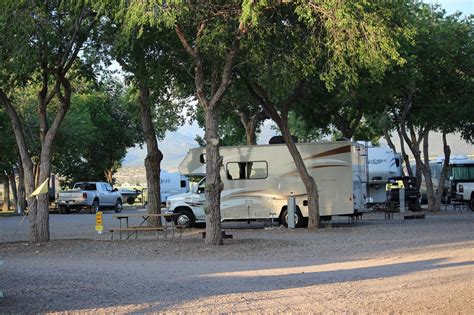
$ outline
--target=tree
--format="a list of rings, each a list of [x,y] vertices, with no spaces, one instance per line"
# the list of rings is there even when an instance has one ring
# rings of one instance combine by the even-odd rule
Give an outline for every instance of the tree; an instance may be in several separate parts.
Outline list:
[[[51,170],[51,159],[53,144],[59,128],[70,106],[73,89],[70,83],[70,70],[78,64],[78,56],[84,45],[90,38],[91,31],[98,20],[95,13],[82,1],[62,1],[33,2],[29,1],[2,1],[0,5],[0,58],[1,62],[0,75],[0,100],[10,118],[21,158],[27,196],[31,194],[37,185],[49,178]],[[13,103],[16,96],[26,85],[37,86],[37,108],[39,127],[40,154],[37,162],[33,161],[28,146],[22,121]],[[35,198],[28,198],[30,229],[30,241],[36,243],[50,241],[48,196],[43,194]],[[54,97],[60,102],[50,124],[48,118],[48,110]],[[34,164],[38,165],[38,176],[34,177]]]
[[[264,121],[270,117],[267,114],[262,108],[260,104],[253,99],[244,81],[238,79],[238,75],[234,73],[233,83],[229,88],[223,98],[218,112],[219,116],[218,122],[220,133],[220,145],[226,146],[233,145],[257,145],[257,135],[260,131],[259,129]],[[200,127],[205,127],[205,120],[203,108],[198,108],[195,113],[196,119]],[[197,142],[200,143],[199,137]]]
[[[200,105],[204,109],[206,126],[205,134],[206,146],[206,198],[207,202],[206,211],[207,218],[206,233],[206,244],[222,245],[220,221],[220,193],[223,188],[219,173],[221,162],[219,151],[219,136],[217,128],[217,108],[230,83],[232,76],[232,70],[239,47],[241,38],[246,32],[245,24],[240,21],[243,11],[240,1],[233,1],[226,3],[167,1],[131,1],[124,6],[125,17],[128,23],[134,26],[149,26],[159,28],[167,27],[174,30],[177,40],[182,46],[187,54],[187,58],[180,58],[185,68],[192,67],[190,73],[193,77],[194,91]]]
[[[366,69],[371,76],[379,76],[387,67],[391,60],[398,60],[397,45],[388,24],[389,17],[393,14],[395,4],[390,4],[385,8],[375,2],[346,1],[342,2],[328,1],[321,1],[317,3],[284,2],[276,10],[262,10],[258,12],[258,21],[261,32],[256,32],[247,38],[249,42],[244,50],[250,52],[244,57],[246,61],[244,70],[249,88],[278,126],[293,158],[307,191],[309,212],[308,228],[318,228],[320,224],[318,196],[316,182],[309,174],[299,153],[291,137],[288,122],[290,109],[303,100],[306,91],[312,82],[322,79],[328,88],[333,88],[337,78],[346,85],[357,81],[359,69]],[[403,28],[396,26],[394,31],[401,32]],[[319,99],[312,99],[314,103]]]
[[[446,141],[446,133],[465,130],[464,126],[472,125],[472,102],[473,62],[471,57],[474,53],[473,18],[466,18],[461,20],[459,14],[448,16],[439,7],[422,4],[417,4],[412,7],[410,22],[417,30],[413,42],[404,43],[401,50],[402,54],[408,62],[403,68],[397,68],[390,74],[393,85],[387,89],[392,95],[396,106],[392,108],[391,113],[400,127],[400,132],[411,151],[416,161],[418,177],[422,171],[426,184],[428,200],[428,208],[434,211],[439,210],[441,197],[444,193],[444,185],[440,184],[437,191],[434,190],[429,163],[429,149],[428,136],[431,131],[441,131],[445,157],[440,183],[444,181],[449,163],[450,149]]]
[[[113,82],[106,82],[97,88],[75,95],[72,99],[70,112],[59,130],[53,156],[54,172],[63,176],[62,186],[68,186],[78,181],[90,181],[103,180],[113,184],[114,182],[113,175],[121,165],[121,162],[126,155],[127,149],[142,141],[140,126],[127,109],[133,105],[129,104],[128,97],[122,87]]]
[[[141,7],[142,3],[132,1],[128,4],[122,2],[118,3],[111,1],[99,9],[103,10],[107,16],[107,28],[101,37],[98,45],[103,48],[104,54],[99,57],[107,63],[114,59],[120,65],[125,73],[126,80],[132,92],[131,96],[136,99],[137,115],[140,120],[147,151],[145,162],[148,195],[147,208],[148,213],[156,214],[161,212],[160,175],[161,167],[160,165],[163,155],[158,146],[158,139],[163,139],[167,130],[174,130],[182,122],[180,113],[185,105],[182,101],[176,101],[180,85],[176,85],[175,75],[183,70],[176,70],[180,65],[175,56],[177,41],[170,39],[173,34],[166,30],[140,23],[141,19],[146,13],[146,8],[142,8],[135,12],[135,8]],[[154,217],[149,222],[155,226],[161,224],[160,218]]]

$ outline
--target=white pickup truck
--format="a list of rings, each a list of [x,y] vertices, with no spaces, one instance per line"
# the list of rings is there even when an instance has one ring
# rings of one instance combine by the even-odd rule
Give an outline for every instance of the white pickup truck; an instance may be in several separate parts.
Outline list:
[[[474,182],[458,182],[457,185],[456,189],[457,195],[462,196],[462,201],[469,204],[470,209],[474,212]]]
[[[88,209],[90,213],[94,214],[102,208],[112,208],[116,213],[120,213],[122,210],[122,195],[117,190],[112,188],[111,185],[105,182],[76,182],[71,190],[59,192],[57,202],[59,213],[66,214],[70,212],[70,210],[75,210]]]

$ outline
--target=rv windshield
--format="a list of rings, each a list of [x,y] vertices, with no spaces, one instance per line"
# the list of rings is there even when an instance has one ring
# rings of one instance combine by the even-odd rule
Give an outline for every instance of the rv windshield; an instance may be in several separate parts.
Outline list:
[[[460,164],[456,165],[452,165],[452,176],[454,180],[469,181],[474,181],[474,164],[458,165]]]
[[[197,194],[201,194],[205,192],[205,187],[206,181],[204,177],[199,183],[197,188],[196,191]]]

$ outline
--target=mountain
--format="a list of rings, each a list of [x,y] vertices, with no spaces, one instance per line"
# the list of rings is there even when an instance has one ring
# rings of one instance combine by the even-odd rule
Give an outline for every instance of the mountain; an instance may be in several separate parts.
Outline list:
[[[161,165],[162,169],[171,172],[177,171],[179,164],[190,149],[198,146],[194,139],[197,134],[203,137],[203,131],[194,124],[181,127],[176,132],[168,132],[163,141],[159,141],[159,147],[164,156]],[[144,160],[146,156],[146,147],[141,148],[137,146],[129,150],[122,164],[123,166],[116,174],[117,183],[141,183],[142,185],[146,183]],[[463,141],[458,134],[449,134],[447,139],[452,151],[452,155],[466,154],[474,156],[474,146]],[[430,144],[430,155],[432,158],[443,155],[442,139],[440,133],[431,133],[429,138]],[[271,127],[273,123],[267,121],[262,128],[262,132],[258,137],[258,144],[266,144],[272,136],[276,135],[277,131]],[[399,140],[398,135],[394,134],[392,140],[399,151]],[[386,142],[382,138],[381,145],[386,147]],[[406,148],[408,153],[412,157],[407,146]]]
[[[194,139],[196,134],[192,134],[196,130],[184,130],[180,129],[175,132],[168,132],[163,140],[158,143],[159,148],[163,154],[163,158],[161,166],[162,168],[171,172],[176,171],[180,162],[185,156],[190,149],[198,146]],[[137,146],[128,150],[125,160],[122,163],[123,167],[144,167],[144,160],[146,156],[146,146],[141,147]]]

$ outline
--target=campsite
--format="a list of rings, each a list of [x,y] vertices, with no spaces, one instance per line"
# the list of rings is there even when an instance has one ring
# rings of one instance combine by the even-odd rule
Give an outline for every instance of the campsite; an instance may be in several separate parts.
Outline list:
[[[169,0],[1,0],[0,5],[0,314],[126,314],[130,313],[213,314],[440,313],[473,314],[474,212],[474,8],[472,0],[283,0],[217,0],[195,1]]]
[[[110,235],[99,235],[94,229],[93,215],[52,215],[51,220],[54,241],[47,244],[36,245],[25,242],[28,228],[24,224],[15,235],[14,242],[6,242],[15,231],[20,217],[1,218],[0,223],[0,251],[2,255],[0,290],[4,292],[6,298],[0,300],[1,313],[136,313],[151,312],[186,313],[239,313],[294,312],[298,313],[345,312],[396,313],[402,309],[409,313],[456,313],[467,314],[474,306],[472,296],[472,277],[474,236],[473,232],[474,218],[471,211],[455,211],[449,210],[429,215],[423,220],[404,220],[402,214],[395,214],[394,220],[385,220],[382,213],[365,214],[362,221],[351,224],[342,219],[315,234],[304,229],[289,230],[285,228],[266,229],[255,223],[224,223],[225,232],[233,235],[233,239],[226,239],[223,247],[207,247],[199,233],[204,229],[191,229],[183,234],[182,238],[168,238],[142,235],[129,241],[110,240]],[[105,225],[115,224],[112,213],[104,213]]]

